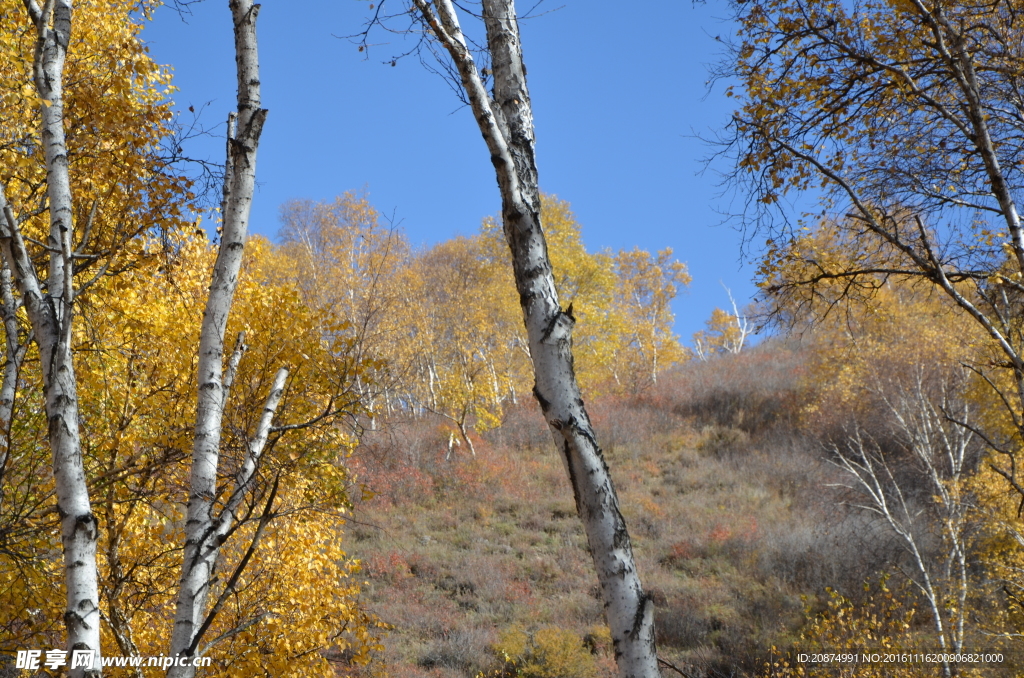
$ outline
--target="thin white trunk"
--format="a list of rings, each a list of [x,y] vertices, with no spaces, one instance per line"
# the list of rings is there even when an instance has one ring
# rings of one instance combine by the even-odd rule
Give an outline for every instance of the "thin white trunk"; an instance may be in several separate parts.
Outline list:
[[[0,313],[4,325],[5,347],[5,360],[2,382],[0,386],[0,514],[3,510],[3,480],[10,455],[10,428],[17,388],[17,383],[28,344],[21,339],[17,317],[18,303],[14,295],[12,274],[4,258],[0,257]],[[14,223],[13,214],[2,214],[0,219],[10,218],[11,223]],[[0,205],[4,199],[0,195]],[[4,191],[0,185],[0,194]]]
[[[197,561],[209,560],[215,570],[221,544],[226,541],[236,522],[238,510],[246,496],[253,488],[261,457],[269,438],[274,417],[283,395],[289,370],[281,367],[277,373],[267,398],[254,437],[248,442],[246,460],[235,475],[234,489],[221,512],[209,525],[208,534],[197,554]],[[198,645],[232,590],[230,585],[221,595],[211,611],[207,612],[204,605],[200,610],[201,622],[197,624],[187,647],[177,653],[192,656],[199,654]],[[194,667],[171,667],[167,676],[190,677],[195,675]],[[264,526],[269,519],[265,516],[252,543],[252,549],[258,543]]]
[[[918,462],[921,476],[915,483],[923,481],[930,491],[943,528],[941,532],[943,550],[939,557],[930,556],[919,546],[916,534],[921,531],[920,518],[922,511],[909,504],[893,470],[879,446],[855,429],[843,448],[833,446],[835,463],[849,473],[855,481],[852,485],[866,495],[867,500],[861,507],[882,519],[899,538],[913,559],[915,572],[905,573],[924,596],[931,610],[937,640],[942,651],[960,652],[964,642],[964,622],[970,584],[967,556],[967,517],[970,500],[963,487],[969,451],[974,442],[974,432],[968,427],[953,422],[970,422],[974,414],[962,395],[962,383],[942,384],[941,402],[937,405],[929,398],[923,370],[910,388],[901,387],[894,398],[879,390],[878,394],[887,406],[896,424],[894,432]],[[954,675],[954,668],[946,662],[942,667],[944,676]]]
[[[732,306],[737,334],[735,341],[730,343],[725,347],[728,351],[734,354],[738,354],[742,352],[745,342],[751,331],[750,323],[746,317],[739,311],[738,306],[729,288],[722,283],[720,283],[725,290]]]
[[[32,75],[40,99],[41,135],[47,172],[47,193],[50,221],[46,258],[47,279],[44,285],[39,279],[17,222],[0,186],[0,234],[5,258],[21,295],[40,350],[46,413],[61,530],[65,567],[67,650],[92,653],[90,666],[74,666],[68,671],[71,678],[100,675],[100,621],[96,561],[98,526],[90,504],[81,451],[76,379],[71,350],[73,310],[72,197],[64,125],[63,72],[72,26],[72,5],[70,0],[49,0],[42,8],[33,0],[25,0],[25,6],[36,29],[37,39]]]
[[[641,585],[614,487],[583,403],[573,368],[571,337],[574,318],[560,309],[541,224],[539,191],[534,146],[534,130],[513,0],[483,0],[482,7],[494,77],[494,98],[489,97],[460,28],[451,0],[413,0],[428,27],[452,57],[495,168],[501,194],[504,232],[512,253],[515,280],[520,296],[536,380],[534,391],[565,461],[580,516],[584,524],[599,579],[620,678],[632,678],[659,676],[655,644],[652,600]]]
[[[237,112],[229,118],[221,239],[201,328],[198,373],[199,392],[186,527],[186,543],[170,649],[170,655],[194,655],[198,639],[197,634],[204,621],[210,584],[214,574],[224,522],[230,519],[230,506],[217,518],[212,514],[216,497],[220,441],[226,392],[224,380],[224,336],[241,266],[255,181],[256,151],[267,111],[261,108],[259,70],[255,25],[259,7],[250,0],[229,0],[234,27],[238,87]],[[195,675],[193,667],[172,667],[167,674],[179,678]]]
[[[428,384],[430,396],[430,407],[431,411],[436,411],[438,400],[435,385],[439,380],[434,363],[433,356],[428,361],[427,365],[428,373]]]
[[[449,436],[445,461],[449,461],[453,455],[454,447],[459,444],[458,440],[456,439],[454,431],[449,431]]]
[[[468,411],[464,410],[460,419],[456,422],[462,438],[466,443],[474,459],[476,456],[475,447],[468,434],[468,429],[465,423]]]
[[[496,370],[491,359],[481,351],[480,354],[485,361],[490,374],[492,391],[492,405],[497,408],[501,406],[503,395],[500,388]]]

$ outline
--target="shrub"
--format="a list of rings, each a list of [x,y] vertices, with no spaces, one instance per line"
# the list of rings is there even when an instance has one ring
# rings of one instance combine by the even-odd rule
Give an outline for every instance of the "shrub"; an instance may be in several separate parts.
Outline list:
[[[865,652],[913,652],[915,648],[912,641],[911,622],[916,610],[887,588],[883,578],[880,592],[867,596],[863,604],[857,605],[833,590],[828,590],[830,599],[825,610],[815,615],[809,605],[807,609],[808,622],[793,649],[794,653],[812,653],[819,652],[859,654]],[[766,666],[765,676],[823,678],[829,678],[835,674],[835,666],[805,665],[793,662],[791,656],[771,661]],[[940,668],[908,665],[884,666],[886,676],[893,678],[914,678],[940,675]],[[868,663],[850,665],[843,675],[855,678],[878,676],[882,666]]]
[[[721,356],[707,362],[693,361],[671,371],[645,399],[659,407],[670,409],[680,416],[694,419],[698,424],[738,428],[750,434],[758,434],[779,424],[793,424],[806,396],[804,381],[808,351],[799,341],[768,339],[752,349],[739,354]]]
[[[485,660],[487,654],[486,649],[493,637],[484,630],[475,628],[446,631],[430,645],[420,658],[419,665],[424,668],[442,667],[457,670],[465,674],[472,675],[482,672],[481,662]]]
[[[744,430],[728,427],[714,425],[703,428],[702,436],[697,445],[697,449],[703,453],[718,458],[722,458],[747,451],[749,446],[749,436]]]
[[[592,652],[577,633],[570,630],[548,625],[531,634],[518,627],[514,627],[501,634],[495,649],[499,656],[510,658],[517,665],[521,678],[597,678],[597,663]],[[596,647],[594,639],[591,647]]]

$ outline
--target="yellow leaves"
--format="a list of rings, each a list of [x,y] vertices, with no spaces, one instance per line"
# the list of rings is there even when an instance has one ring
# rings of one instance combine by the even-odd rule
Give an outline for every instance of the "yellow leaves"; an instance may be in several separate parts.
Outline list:
[[[170,497],[186,483],[179,461],[188,439],[182,426],[194,345],[186,347],[188,320],[173,285],[167,285],[166,252],[141,235],[160,223],[166,243],[177,243],[182,205],[189,200],[186,179],[173,175],[151,151],[169,132],[170,109],[161,92],[168,76],[149,60],[137,38],[134,0],[88,0],[77,5],[65,73],[64,110],[74,203],[72,245],[83,255],[75,261],[79,279],[93,278],[101,264],[112,262],[111,270],[128,269],[116,283],[107,277],[75,302],[87,322],[75,325],[81,414],[89,434],[82,437],[83,454],[97,518],[103,526],[102,581],[108,592],[124,583],[122,565],[135,572],[134,602],[119,601],[138,629],[149,629],[156,613],[150,604],[173,584],[164,576],[174,572],[167,543],[180,543],[180,508]],[[52,475],[46,470],[45,423],[34,370],[26,370],[19,379],[18,410],[12,430],[19,456],[4,474],[3,549],[0,564],[0,617],[27,635],[17,647],[55,647],[63,644],[53,622],[64,614],[53,584],[61,580],[59,538],[52,509]],[[40,97],[32,83],[33,33],[22,2],[0,0],[0,111],[5,142],[0,147],[0,179],[16,212],[29,218],[22,227],[31,239],[47,228],[49,216],[43,209],[46,175],[39,132],[40,109],[54,106],[54,101]],[[7,530],[15,505],[26,514],[15,516],[17,531]],[[166,632],[152,654],[166,649]],[[34,348],[27,360],[39,364]],[[108,636],[106,648],[117,647]]]
[[[740,318],[719,308],[714,308],[710,317],[705,323],[707,329],[696,332],[693,337],[695,343],[705,355],[733,352],[737,354],[742,347],[744,339]]]
[[[170,107],[163,92],[170,75],[150,60],[138,39],[139,26],[133,18],[137,3],[126,0],[98,0],[77,5],[66,67],[64,112],[74,199],[80,208],[74,216],[77,228],[82,228],[96,202],[90,247],[102,252],[159,222],[169,229],[180,227],[181,204],[187,200],[188,180],[171,174],[151,150],[169,133]],[[0,44],[0,114],[9,143],[0,150],[0,167],[10,174],[4,175],[9,200],[19,209],[37,200],[35,194],[46,179],[39,136],[39,107],[52,106],[52,101],[39,97],[32,82],[31,66],[35,40],[21,3],[3,0],[0,11],[5,29]],[[44,212],[25,225],[29,233],[43,229],[48,218]],[[82,275],[91,275],[92,266],[81,266]]]
[[[172,621],[180,552],[167,546],[183,542],[184,515],[182,488],[189,484],[184,456],[191,447],[195,400],[195,355],[199,326],[214,253],[204,238],[173,241],[172,253],[141,257],[135,267],[117,277],[103,279],[82,302],[83,326],[77,339],[81,380],[79,397],[90,435],[85,442],[90,477],[102,479],[91,488],[96,512],[102,516],[101,578],[110,592],[101,603],[109,618],[115,608],[130,622],[140,654],[165,654]],[[377,645],[372,632],[376,622],[357,606],[358,583],[350,578],[359,568],[340,548],[350,477],[341,464],[353,441],[333,418],[323,424],[280,439],[264,461],[263,472],[283,477],[274,507],[282,516],[272,521],[231,605],[211,630],[211,637],[256,620],[245,633],[211,651],[215,675],[230,676],[269,671],[285,676],[333,676],[331,667],[317,650],[331,645],[338,629],[350,629],[341,644],[364,654]],[[279,272],[286,262],[268,242],[254,239],[238,291],[231,332],[246,325],[249,349],[241,363],[228,404],[228,424],[223,441],[225,457],[237,460],[264,400],[269,376],[285,361],[299,377],[290,386],[281,410],[288,424],[318,417],[332,397],[359,374],[359,365],[334,342],[323,342],[321,316],[303,304],[295,286]],[[223,567],[229,572],[243,555],[255,532],[250,520],[225,547]],[[41,594],[53,588],[51,582],[25,582]],[[116,649],[116,639],[106,636],[103,646]]]
[[[404,296],[406,318],[411,320],[414,340],[393,353],[395,364],[410,364],[413,372],[406,386],[423,407],[449,418],[461,429],[468,425],[482,431],[497,425],[505,400],[516,390],[522,390],[528,371],[525,353],[518,347],[526,345],[517,299],[508,266],[484,237],[454,239],[440,244],[413,259],[405,271],[408,292]]]
[[[624,363],[614,375],[616,382],[627,389],[634,392],[656,382],[658,374],[687,356],[672,331],[673,317],[671,305],[680,288],[691,281],[685,265],[672,258],[673,252],[669,247],[653,256],[648,252],[635,248],[630,251],[619,251],[614,260],[616,278],[612,314],[615,319],[616,358]]]
[[[808,619],[788,659],[795,659],[791,654],[824,652],[857,655],[858,661],[843,665],[843,675],[852,678],[872,678],[879,673],[879,664],[859,661],[861,653],[879,651],[914,653],[931,650],[921,647],[911,628],[917,610],[915,605],[906,601],[908,597],[900,595],[886,587],[886,578],[876,587],[865,583],[865,599],[855,602],[827,588],[829,599],[825,610],[815,614],[809,604],[805,610]],[[836,664],[793,662],[784,659],[769,665],[769,675],[789,678],[799,676],[826,678],[835,675]],[[920,666],[909,664],[885,665],[885,675],[894,678],[915,678],[921,674]]]
[[[513,665],[515,674],[528,678],[560,678],[564,676],[573,676],[579,678],[594,678],[597,674],[597,665],[594,657],[579,635],[571,631],[553,626],[546,626],[529,633],[517,625],[504,631],[494,649],[509,664]]]
[[[808,174],[815,174],[826,189],[835,189],[834,177],[869,185],[875,196],[896,194],[893,181],[912,198],[952,206],[976,196],[975,178],[985,174],[981,154],[949,112],[969,105],[952,69],[933,37],[931,19],[909,0],[880,0],[853,5],[812,0],[751,0],[739,6],[740,41],[724,67],[741,82],[733,92],[739,99],[735,128],[739,168],[756,175],[755,185],[761,205],[776,205],[784,187],[808,189]],[[1002,164],[1012,163],[1014,127],[1002,121],[1003,93],[1023,67],[1019,52],[1010,55],[1002,45],[1012,43],[1020,27],[991,8],[954,3],[944,10],[957,17],[943,29],[947,43],[969,45],[968,56],[978,64],[984,121],[995,138]],[[800,148],[815,161],[787,161],[783,156],[788,148]],[[1006,56],[1006,66],[990,64],[991,54]],[[923,180],[918,186],[899,179],[908,175]],[[931,183],[938,189],[932,196]]]

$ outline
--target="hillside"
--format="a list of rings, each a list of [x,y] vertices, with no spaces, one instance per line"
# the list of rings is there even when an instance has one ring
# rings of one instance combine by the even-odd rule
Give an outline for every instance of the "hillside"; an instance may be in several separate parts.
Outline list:
[[[807,394],[803,379],[805,356],[800,344],[768,344],[749,352],[681,366],[642,397],[601,400],[590,404],[632,537],[641,575],[656,601],[659,654],[692,676],[754,675],[768,663],[772,646],[788,647],[803,624],[808,608],[822,609],[827,585],[855,595],[865,581],[898,561],[900,551],[880,538],[860,514],[842,506],[830,485],[840,472],[825,460],[820,444],[798,433],[794,422]],[[476,459],[459,447],[447,462],[448,429],[441,420],[392,421],[380,432],[368,434],[355,459],[361,480],[378,495],[357,505],[347,544],[351,554],[364,560],[369,608],[394,627],[385,641],[386,651],[375,669],[399,678],[472,676],[501,669],[504,651],[525,674],[540,678],[609,676],[614,674],[593,570],[565,474],[534,403],[523,403],[476,444]]]

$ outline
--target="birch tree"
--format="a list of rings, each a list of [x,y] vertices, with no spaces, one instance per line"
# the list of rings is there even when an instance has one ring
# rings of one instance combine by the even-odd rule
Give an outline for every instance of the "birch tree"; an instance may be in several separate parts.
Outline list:
[[[226,599],[223,595],[208,612],[207,601],[221,548],[236,520],[235,512],[251,486],[288,375],[283,367],[276,377],[245,460],[236,475],[233,491],[217,513],[219,456],[223,417],[232,379],[245,350],[244,335],[239,335],[228,363],[224,363],[226,329],[242,263],[255,180],[256,152],[267,112],[261,105],[256,23],[260,6],[248,0],[229,0],[234,28],[237,75],[237,111],[228,117],[227,148],[222,207],[223,219],[221,237],[200,333],[198,372],[199,393],[189,488],[185,547],[170,649],[171,656],[196,656],[201,638]],[[195,674],[195,666],[171,666],[167,676],[185,678]],[[270,501],[263,514],[269,515]]]
[[[597,571],[619,672],[621,678],[659,675],[655,646],[653,600],[640,583],[625,522],[620,512],[617,495],[584,405],[573,368],[572,329],[575,322],[571,305],[566,310],[560,306],[542,226],[532,111],[513,0],[483,0],[482,7],[494,92],[489,94],[450,0],[414,0],[412,9],[426,30],[450,58],[490,154],[502,198],[502,227],[509,247],[535,374],[534,392],[564,460]]]
[[[694,352],[700,361],[707,362],[715,353],[724,353],[737,354],[742,352],[747,339],[753,330],[749,320],[740,310],[729,289],[723,285],[731,304],[732,313],[716,307],[713,311],[709,319],[705,321],[706,330],[701,330],[693,334]]]
[[[889,393],[879,389],[877,393],[892,419],[894,436],[912,465],[911,482],[899,459],[864,431],[856,428],[843,442],[831,446],[832,462],[846,473],[855,496],[854,505],[874,516],[893,533],[908,555],[912,565],[906,575],[925,600],[931,614],[934,633],[942,651],[956,653],[963,651],[969,594],[972,586],[968,515],[972,505],[966,482],[978,456],[979,441],[970,428],[977,416],[963,396],[965,378],[962,373],[937,385],[938,395],[930,394],[923,369],[919,369],[910,385],[894,384]],[[923,485],[933,500],[922,509],[920,498],[913,497],[913,482]],[[931,532],[940,534],[938,553],[930,553],[927,544]],[[943,676],[953,675],[953,664],[942,662]]]
[[[49,1],[42,8],[33,0],[24,3],[37,34],[32,76],[40,102],[41,140],[45,154],[47,197],[50,223],[45,246],[45,277],[40,279],[18,219],[7,201],[5,188],[0,184],[0,240],[4,258],[20,293],[40,350],[46,413],[49,423],[49,440],[61,528],[65,568],[67,649],[91,653],[92,660],[70,668],[72,678],[100,674],[100,616],[96,561],[97,521],[91,507],[81,451],[77,388],[71,346],[74,311],[74,284],[73,205],[64,122],[64,66],[72,31],[72,6],[69,0]],[[14,303],[8,284],[4,286],[4,306]]]
[[[635,247],[632,251],[620,251],[614,260],[617,277],[617,303],[625,314],[626,326],[630,328],[627,338],[627,350],[622,352],[628,363],[629,378],[616,377],[621,381],[629,381],[631,390],[638,391],[649,385],[656,385],[658,374],[683,358],[684,354],[671,329],[673,320],[671,304],[679,289],[691,281],[683,263],[672,259],[672,250],[667,248],[653,255]]]
[[[719,74],[739,80],[726,91],[740,101],[722,150],[736,161],[732,179],[749,194],[747,216],[761,228],[769,228],[768,251],[760,271],[762,288],[771,298],[826,314],[840,299],[870,298],[889,281],[927,286],[944,295],[988,337],[972,367],[1002,403],[1002,422],[983,431],[996,456],[992,466],[1020,496],[1024,496],[1019,454],[1024,436],[1024,334],[1021,323],[1021,296],[1024,291],[1024,234],[1016,203],[1024,186],[1024,120],[1020,95],[1024,66],[1020,35],[1024,13],[1018,0],[988,3],[871,0],[851,5],[825,0],[759,0],[734,4],[742,35]],[[796,223],[778,209],[786,192],[813,191],[820,197],[820,210]]]
[[[88,454],[83,428],[91,423],[83,405],[83,374],[74,351],[85,329],[83,297],[108,283],[111,275],[153,259],[146,232],[166,235],[183,227],[182,209],[191,199],[188,179],[175,172],[160,146],[171,134],[171,109],[165,95],[170,74],[149,58],[139,38],[139,12],[148,2],[104,0],[73,8],[71,1],[20,2],[0,1],[0,176],[0,315],[3,319],[6,358],[0,402],[3,442],[0,452],[0,515],[18,529],[7,534],[0,579],[12,574],[0,617],[24,639],[36,640],[47,623],[33,619],[62,619],[67,629],[67,650],[80,652],[68,657],[71,676],[99,675],[102,606],[97,569],[98,522],[89,487],[96,460]],[[37,554],[52,552],[47,539],[59,522],[65,572],[50,575],[57,563]],[[61,579],[67,593],[62,612],[54,612],[49,599]],[[50,452],[54,483],[38,472],[36,460]],[[32,342],[38,346],[40,359],[25,361]],[[45,407],[39,408],[31,401],[41,391]]]

